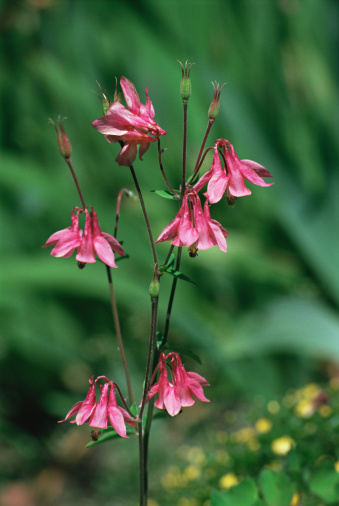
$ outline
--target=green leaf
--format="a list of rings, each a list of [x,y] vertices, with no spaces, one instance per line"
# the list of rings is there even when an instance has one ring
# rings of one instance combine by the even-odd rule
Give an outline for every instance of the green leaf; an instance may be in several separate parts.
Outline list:
[[[138,407],[135,402],[131,405],[130,409],[131,413],[135,416],[139,415],[138,414]]]
[[[287,475],[278,473],[269,469],[264,469],[261,473],[259,479],[259,483],[267,506],[289,506],[290,503],[296,488]]]
[[[171,344],[166,343],[166,344],[163,348],[163,350],[171,350],[180,354],[191,358],[201,365],[202,363],[200,357],[196,354],[190,349],[186,347],[179,344],[169,345]]]
[[[211,496],[211,506],[259,506],[260,503],[258,495],[258,491],[255,482],[251,479],[247,478],[237,485],[232,487],[226,492],[218,492],[213,489]]]
[[[91,447],[111,440],[121,438],[121,436],[114,430],[108,430],[104,432],[104,434],[96,441],[92,441],[85,446],[87,447]],[[127,436],[135,435],[135,431],[131,428],[127,428]]]
[[[334,468],[333,461],[329,459],[325,459],[321,461],[319,466],[311,478],[309,483],[311,491],[318,496],[323,500],[330,504],[338,504],[339,498],[339,475]]]
[[[184,281],[186,281],[196,286],[198,285],[188,277],[180,272],[181,271],[178,271],[169,267],[163,272],[166,272],[171,275],[175,277]]]
[[[170,199],[174,199],[174,197],[173,193],[168,190],[151,190],[151,192],[153,192],[165,198]]]

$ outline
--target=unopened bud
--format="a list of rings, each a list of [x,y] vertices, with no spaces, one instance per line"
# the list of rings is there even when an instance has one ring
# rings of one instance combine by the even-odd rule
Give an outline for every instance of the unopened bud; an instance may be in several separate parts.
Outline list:
[[[149,288],[149,293],[151,297],[151,299],[155,299],[159,296],[160,284],[158,278],[159,277],[154,277],[151,282]]]
[[[189,64],[187,60],[184,65],[179,61],[178,61],[182,69],[182,77],[180,87],[180,94],[183,101],[183,103],[188,103],[191,93],[191,87],[190,72],[191,66],[194,64]]]
[[[49,121],[53,126],[55,129],[57,137],[57,141],[59,146],[59,148],[61,155],[66,159],[70,159],[72,150],[70,141],[67,135],[63,126],[63,121],[67,118],[60,119],[60,117],[59,116],[58,121],[60,132],[59,131],[57,125],[55,124],[53,120],[49,119]]]
[[[219,83],[214,82],[216,83],[212,83],[214,90],[214,96],[208,111],[208,116],[210,120],[214,121],[218,114],[219,110],[219,102],[221,91],[225,83],[223,84],[219,87]]]

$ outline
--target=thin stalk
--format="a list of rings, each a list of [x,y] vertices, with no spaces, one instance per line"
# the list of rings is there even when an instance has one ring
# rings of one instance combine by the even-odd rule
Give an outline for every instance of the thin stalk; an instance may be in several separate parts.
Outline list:
[[[65,160],[70,170],[75,184],[81,201],[83,208],[84,210],[86,206],[85,203],[80,187],[74,170],[71,162],[70,158],[65,158]]]
[[[181,195],[181,199],[182,201],[185,192],[186,186],[186,168],[187,146],[187,113],[188,103],[184,101],[183,106],[183,163],[182,180]]]
[[[161,156],[162,152],[160,144],[160,138],[158,138],[158,155],[159,165],[161,172],[166,184],[171,192],[178,198],[178,194],[177,193],[173,188],[170,183],[165,173],[163,168]]]
[[[210,119],[208,123],[208,124],[204,137],[198,156],[195,167],[193,175],[190,180],[191,181],[193,181],[199,170],[200,166],[200,160],[206,143],[209,133],[214,122],[215,121]]]
[[[135,403],[134,402],[134,397],[133,397],[131,381],[130,376],[123,344],[120,325],[115,296],[114,291],[110,267],[106,265],[106,268],[109,286],[110,295],[112,312],[115,325],[118,343],[121,356],[124,368],[127,386],[130,400],[131,404]]]
[[[147,478],[145,473],[144,462],[144,444],[143,437],[142,420],[137,421],[137,426],[139,442],[139,463],[140,495],[140,506],[147,506],[147,491],[145,487],[147,482]]]
[[[164,335],[162,345],[165,345],[167,340],[169,330],[171,314],[177,283],[177,279],[178,278],[174,277],[172,283],[172,285],[169,299],[167,311],[165,324]],[[180,267],[182,252],[182,248],[178,247],[177,257],[176,262],[176,268],[175,266],[176,271],[180,271]]]
[[[151,245],[154,262],[155,265],[158,265],[157,255],[155,247],[155,243],[153,237],[151,228],[143,198],[139,184],[133,167],[131,164],[130,169],[134,182],[142,209],[147,228],[150,241]]]

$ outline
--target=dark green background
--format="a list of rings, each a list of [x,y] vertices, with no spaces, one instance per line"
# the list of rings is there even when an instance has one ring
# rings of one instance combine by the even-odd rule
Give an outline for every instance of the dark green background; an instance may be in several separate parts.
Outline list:
[[[86,201],[96,209],[103,231],[113,233],[116,196],[122,187],[134,189],[128,169],[115,164],[118,147],[110,144],[89,124],[101,115],[96,80],[113,96],[116,77],[124,75],[134,82],[143,102],[146,86],[156,112],[156,120],[168,133],[162,140],[164,166],[172,185],[179,186],[182,155],[182,108],[179,93],[181,72],[177,60],[194,62],[188,126],[188,167],[192,171],[207,124],[207,112],[213,93],[211,81],[225,82],[219,115],[209,139],[209,146],[220,136],[231,141],[240,158],[252,159],[265,166],[274,176],[275,185],[269,188],[251,187],[252,196],[239,199],[232,210],[224,201],[213,206],[210,213],[229,231],[227,256],[214,247],[191,260],[185,252],[181,270],[197,282],[199,288],[179,282],[169,342],[190,347],[202,358],[202,367],[188,359],[186,365],[209,379],[211,405],[195,405],[174,420],[157,424],[154,431],[154,446],[150,466],[158,470],[175,460],[175,446],[198,433],[199,424],[210,430],[224,411],[256,396],[266,400],[282,395],[286,389],[324,378],[337,367],[339,352],[339,251],[338,94],[339,4],[334,0],[144,1],[30,0],[0,2],[1,171],[0,176],[1,233],[0,440],[0,498],[15,482],[36,505],[128,505],[137,503],[137,452],[135,440],[122,441],[84,451],[91,429],[57,424],[74,402],[85,398],[90,375],[108,375],[126,391],[111,318],[105,268],[98,262],[79,272],[74,259],[55,259],[40,247],[53,232],[70,225],[70,211],[79,201],[70,176],[58,151],[55,134],[47,119],[67,116],[65,125],[73,146],[72,158]],[[118,236],[130,257],[118,264],[114,277],[125,344],[137,396],[141,393],[149,327],[148,286],[152,276],[152,259],[138,202],[124,200]],[[165,187],[158,169],[155,145],[135,167],[145,198],[156,237],[178,211],[175,204],[148,191]],[[163,324],[170,278],[161,282],[160,330]],[[158,245],[159,258],[165,259],[167,244]],[[159,488],[156,473],[150,491]],[[165,504],[155,491],[151,496]]]

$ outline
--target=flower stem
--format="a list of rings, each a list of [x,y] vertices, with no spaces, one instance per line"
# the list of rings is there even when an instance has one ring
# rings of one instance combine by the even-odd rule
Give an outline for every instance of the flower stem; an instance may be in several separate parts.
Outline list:
[[[133,167],[131,164],[130,169],[134,182],[142,209],[147,228],[153,255],[154,263],[156,265],[158,264],[157,255],[154,241],[150,224],[144,202],[140,187]]]
[[[214,122],[214,120],[210,119],[208,123],[208,124],[204,137],[198,156],[195,167],[193,175],[190,180],[191,181],[193,181],[199,170],[200,166],[200,160],[206,143],[209,133]]]
[[[160,144],[160,138],[158,138],[158,155],[159,165],[161,172],[166,184],[171,192],[178,198],[178,194],[177,193],[173,188],[170,183],[165,173],[163,168],[161,156],[162,152]]]
[[[127,385],[128,390],[129,394],[130,402],[132,405],[134,403],[134,399],[132,391],[131,381],[128,367],[123,344],[120,325],[117,308],[113,285],[110,267],[106,265],[106,268],[109,286],[110,295],[112,311],[114,321],[115,325],[118,343],[121,356],[124,368]]]
[[[85,203],[76,175],[71,162],[70,158],[65,158],[65,160],[70,170],[75,184],[81,201],[83,208],[84,210],[86,206]]]

